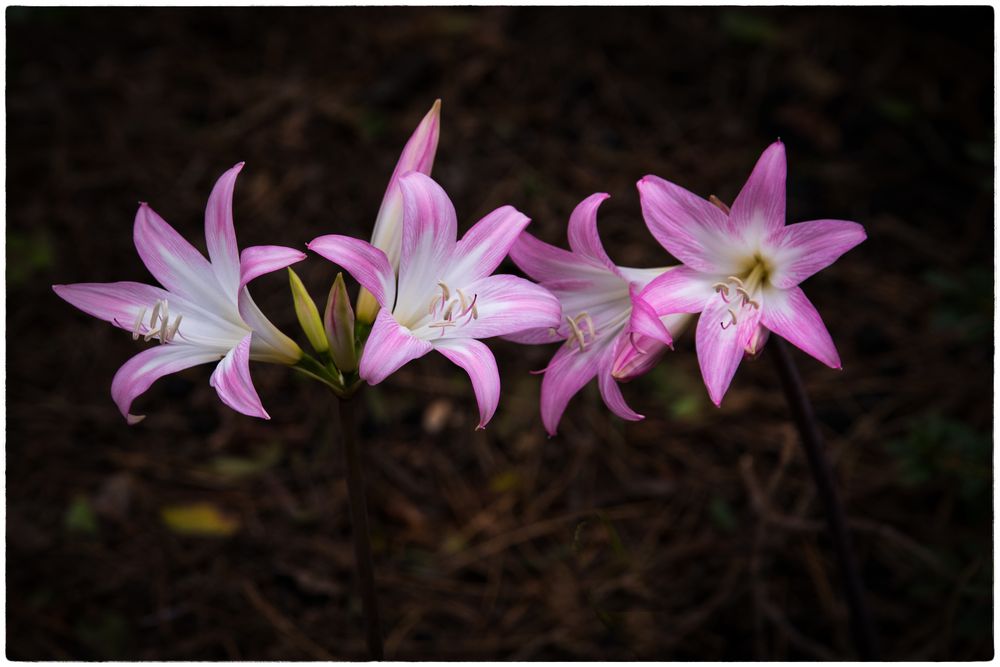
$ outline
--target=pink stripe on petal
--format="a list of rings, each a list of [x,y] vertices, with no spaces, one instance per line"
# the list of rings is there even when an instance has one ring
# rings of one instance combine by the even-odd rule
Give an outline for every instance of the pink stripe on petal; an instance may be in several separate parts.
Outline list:
[[[621,334],[617,343],[608,345],[601,354],[597,376],[599,384],[599,389],[605,404],[616,416],[628,421],[635,421],[642,420],[644,416],[637,413],[628,406],[622,394],[620,387],[612,375],[612,370],[619,344],[623,342],[625,334]],[[628,344],[626,340],[623,344]]]
[[[468,298],[476,298],[478,319],[473,319],[461,326],[449,330],[444,337],[468,338],[485,338],[516,333],[527,330],[560,326],[562,311],[558,300],[546,289],[522,278],[503,274],[485,277],[462,288]]]
[[[783,227],[785,223],[786,195],[786,158],[784,145],[778,141],[769,146],[759,158],[750,176],[732,205],[730,217],[734,230],[751,243],[765,238]]]
[[[252,280],[258,277],[287,267],[302,260],[306,259],[307,255],[301,251],[286,247],[268,245],[270,246],[253,246],[244,249],[240,255],[240,267],[239,288],[243,287]]]
[[[715,293],[712,284],[725,278],[702,273],[681,265],[667,271],[650,282],[640,293],[641,298],[659,315],[679,313],[694,313],[701,312]]]
[[[240,256],[235,233],[233,218],[233,196],[236,178],[245,164],[241,162],[223,173],[214,186],[207,203],[205,214],[205,232],[209,257],[214,271],[221,286],[229,293],[235,294],[239,286],[240,276]]]
[[[721,210],[707,201],[676,185],[656,176],[648,175],[637,183],[644,219],[651,233],[664,248],[683,263],[696,270],[713,273],[730,273],[737,267],[732,255],[734,243],[728,218]]]
[[[192,301],[224,309],[235,307],[236,293],[225,293],[207,259],[147,205],[142,203],[136,215],[134,229],[134,241],[140,257],[150,272],[166,289]]]
[[[452,265],[448,267],[446,282],[454,284],[464,284],[490,275],[500,264],[525,227],[529,224],[530,219],[512,206],[503,206],[488,214],[469,229],[458,243],[452,259]]]
[[[159,378],[194,366],[215,361],[222,357],[221,353],[208,351],[192,346],[176,344],[166,344],[149,348],[130,358],[117,372],[112,380],[111,391],[112,397],[122,414],[130,424],[139,423],[145,416],[130,414],[129,410],[134,400],[143,393]]]
[[[543,423],[549,435],[554,437],[562,416],[571,398],[597,374],[601,348],[591,345],[582,351],[576,346],[561,346],[553,357],[542,379],[540,408]]]
[[[347,236],[337,235],[325,235],[317,238],[307,244],[308,248],[332,262],[342,267],[375,297],[380,306],[392,309],[396,296],[396,276],[385,254],[379,249],[364,241]]]
[[[828,366],[837,369],[841,368],[841,362],[833,341],[818,312],[800,288],[794,287],[786,290],[770,289],[764,293],[762,307],[763,313],[761,323],[768,329]]]
[[[775,267],[770,278],[773,285],[780,288],[791,288],[836,261],[840,256],[866,239],[865,229],[859,223],[837,220],[817,220],[789,225],[773,233],[768,243]]]
[[[359,376],[370,384],[378,384],[409,361],[423,356],[433,349],[431,344],[412,335],[410,331],[398,324],[389,311],[383,307],[379,312],[374,322],[373,327],[365,345],[359,367]]]
[[[433,342],[435,349],[468,373],[478,402],[480,418],[477,430],[484,429],[496,411],[500,396],[500,378],[495,359],[492,353],[486,345],[474,339],[444,339]]]
[[[597,262],[613,273],[620,274],[618,268],[608,256],[603,246],[597,230],[597,212],[602,202],[611,196],[606,193],[595,193],[584,200],[575,208],[570,217],[568,227],[568,241],[573,253],[585,256]]]
[[[253,385],[249,370],[251,338],[253,334],[248,334],[239,344],[227,353],[217,366],[210,379],[210,385],[215,388],[222,402],[236,411],[249,416],[270,419],[263,407],[259,397]]]
[[[712,401],[719,406],[743,357],[746,347],[757,328],[761,318],[761,310],[748,306],[738,308],[736,302],[727,303],[719,297],[709,302],[699,319],[696,330],[696,347],[699,363],[705,383]],[[729,308],[734,308],[737,314],[737,324],[733,324]]]

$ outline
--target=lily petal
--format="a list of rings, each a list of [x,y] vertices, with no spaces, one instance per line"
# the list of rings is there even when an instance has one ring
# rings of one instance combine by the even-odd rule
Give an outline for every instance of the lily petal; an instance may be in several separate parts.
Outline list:
[[[608,256],[600,239],[597,229],[597,212],[602,202],[611,197],[606,193],[595,193],[585,199],[576,206],[570,217],[568,227],[568,241],[573,253],[591,258],[602,265],[616,275],[620,275],[619,269]]]
[[[700,316],[696,330],[696,348],[702,375],[712,401],[719,406],[743,357],[744,352],[761,319],[761,309],[745,307],[739,311],[737,324],[731,324],[730,305],[720,298],[710,301]]]
[[[137,211],[134,228],[134,241],[140,257],[150,272],[167,290],[195,302],[213,306],[221,312],[235,312],[236,293],[228,294],[224,292],[209,261],[146,204],[142,203]]]
[[[490,275],[500,264],[525,227],[529,224],[530,219],[512,206],[503,206],[488,214],[469,229],[458,243],[444,282],[455,284],[465,284]]]
[[[207,351],[202,348],[180,344],[167,344],[149,348],[132,357],[118,370],[113,379],[111,389],[111,396],[130,425],[135,424],[143,419],[145,415],[132,415],[129,411],[134,400],[143,393],[160,377],[198,365],[218,360],[222,357],[222,353]]]
[[[598,373],[598,366],[602,347],[592,345],[582,350],[574,346],[561,346],[553,357],[543,376],[540,407],[544,427],[550,436],[556,435],[559,422],[571,398]]]
[[[301,251],[286,247],[269,245],[270,246],[256,246],[245,248],[240,255],[239,261],[240,265],[239,288],[243,287],[252,280],[262,275],[279,270],[306,259],[307,255]]]
[[[733,256],[735,250],[728,216],[716,206],[679,186],[653,175],[647,175],[637,183],[643,215],[650,232],[664,248],[683,263],[699,271],[714,273],[731,273],[737,263]]]
[[[562,310],[557,299],[546,289],[520,277],[500,274],[485,277],[468,285],[464,288],[470,298],[476,298],[478,317],[446,333],[443,337],[468,338],[486,338],[516,333],[522,331],[542,328],[559,327]]]
[[[786,201],[786,174],[787,170],[785,148],[782,142],[778,141],[769,146],[760,157],[746,183],[732,204],[730,218],[734,229],[750,244],[765,238],[783,227],[785,223]]]
[[[412,171],[430,175],[435,157],[439,137],[441,100],[436,100],[430,111],[426,114],[406,144],[392,174],[375,222],[371,244],[384,251],[392,267],[397,267],[400,261],[402,210],[402,198],[398,183],[400,177]]]
[[[53,290],[63,299],[88,314],[108,322],[126,331],[133,331],[139,316],[143,316],[142,331],[146,331],[153,309],[158,301],[167,301],[169,312],[182,315],[182,323],[179,330],[180,338],[193,343],[225,350],[245,334],[245,327],[219,317],[196,303],[157,287],[130,281],[111,283],[81,283],[66,285],[54,285]]]
[[[378,384],[409,361],[423,356],[433,349],[430,343],[414,336],[410,331],[400,325],[386,308],[379,310],[368,339],[365,345],[359,367],[359,376],[370,384]]]
[[[641,298],[659,315],[678,313],[692,313],[701,312],[714,294],[712,285],[723,278],[699,272],[684,266],[678,266],[667,271],[650,282],[640,293]]]
[[[763,312],[761,323],[765,327],[828,366],[835,369],[843,368],[838,353],[829,333],[816,309],[800,288],[794,287],[786,290],[772,289],[764,293],[762,308]]]
[[[528,232],[522,232],[509,251],[510,257],[521,270],[534,280],[552,289],[583,289],[595,282],[618,282],[618,277],[596,262],[539,240]]]
[[[158,300],[169,299],[170,294],[161,288],[130,281],[123,281],[111,283],[81,283],[51,286],[57,295],[72,305],[86,313],[126,330],[132,330],[136,319],[142,310],[151,308]]]
[[[416,171],[401,177],[399,182],[403,197],[403,228],[401,256],[399,268],[399,298],[397,306],[397,315],[400,321],[415,320],[420,310],[425,310],[427,302],[450,263],[456,244],[457,224],[454,206],[441,186],[429,177]]]
[[[248,288],[244,287],[240,292],[239,299],[239,311],[243,321],[254,331],[251,346],[251,356],[252,360],[289,365],[294,365],[302,358],[303,352],[296,342],[282,332],[266,317],[251,297]]]
[[[239,286],[241,265],[233,221],[233,196],[236,178],[245,164],[241,162],[228,170],[218,179],[209,197],[205,213],[205,231],[208,253],[215,274],[224,291],[235,296]]]
[[[348,271],[361,286],[370,291],[381,307],[392,309],[396,298],[396,276],[384,252],[364,241],[343,235],[326,235],[317,238],[307,244],[308,248]]]
[[[468,373],[478,402],[480,419],[477,429],[482,431],[495,413],[500,397],[500,379],[495,358],[487,346],[476,339],[467,338],[463,339],[442,339],[432,343],[435,349]]]
[[[637,288],[630,286],[630,296],[632,304],[632,310],[626,334],[640,334],[653,339],[667,346],[672,346],[673,342],[671,335],[653,307],[640,296]]]
[[[600,392],[605,405],[617,416],[628,421],[640,421],[645,417],[631,409],[625,401],[618,383],[614,378],[612,372],[619,345],[627,335],[623,333],[615,344],[608,345],[602,352],[597,375],[598,379]]]
[[[772,234],[769,244],[772,249],[775,264],[771,279],[773,285],[782,289],[793,287],[834,262],[843,254],[866,239],[865,229],[858,223],[839,220],[816,220],[789,225]]]
[[[239,344],[227,353],[217,366],[210,379],[210,385],[215,388],[222,402],[236,411],[249,416],[270,419],[263,407],[259,397],[253,385],[249,370],[250,352],[252,334],[245,337]]]

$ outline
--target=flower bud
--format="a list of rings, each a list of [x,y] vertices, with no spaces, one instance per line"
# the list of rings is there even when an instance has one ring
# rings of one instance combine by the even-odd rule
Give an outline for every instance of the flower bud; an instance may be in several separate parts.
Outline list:
[[[327,351],[330,347],[316,306],[297,274],[289,267],[289,277],[296,315],[301,327],[313,348],[319,353]]]
[[[357,369],[357,357],[355,347],[355,316],[351,306],[342,273],[338,273],[331,288],[325,310],[323,322],[327,337],[330,343],[330,349],[333,360],[338,369],[344,373],[350,373]]]

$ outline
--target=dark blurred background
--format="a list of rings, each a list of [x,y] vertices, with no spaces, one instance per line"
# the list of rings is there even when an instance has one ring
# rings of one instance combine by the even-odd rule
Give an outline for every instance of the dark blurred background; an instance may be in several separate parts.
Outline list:
[[[336,426],[327,393],[283,368],[257,364],[252,372],[271,422],[241,417],[217,401],[206,365],[159,381],[136,405],[149,419],[129,429],[109,397],[116,368],[140,348],[126,334],[75,310],[52,294],[51,283],[150,279],[131,243],[136,201],[145,200],[203,250],[203,207],[214,180],[239,159],[248,162],[235,191],[240,246],[271,242],[295,246],[333,231],[367,238],[389,175],[405,140],[436,97],[443,100],[442,136],[434,174],[457,204],[461,231],[494,207],[510,203],[531,215],[537,236],[564,245],[567,214],[587,194],[608,191],[599,224],[608,250],[621,265],[657,266],[668,261],[643,224],[634,183],[649,172],[731,202],[761,151],[779,135],[788,147],[788,222],[827,217],[860,221],[870,239],[804,285],[838,343],[845,369],[836,373],[795,351],[827,437],[886,659],[988,659],[992,651],[992,483],[993,16],[991,8],[645,8],[7,9],[7,657],[17,659],[357,659],[365,656]],[[416,361],[360,399],[376,567],[389,658],[401,659],[816,659],[852,656],[846,607],[813,486],[767,355],[741,368],[721,410],[706,399],[689,331],[655,371],[625,387],[626,398],[647,420],[629,425],[609,415],[592,385],[572,401],[557,438],[546,439],[538,414],[539,370],[554,350],[494,342],[505,388],[498,414],[485,432],[474,432],[477,412],[466,376],[436,355]],[[285,277],[279,273],[253,283],[258,304],[299,342]],[[316,257],[296,267],[318,300],[324,299],[335,269]]]

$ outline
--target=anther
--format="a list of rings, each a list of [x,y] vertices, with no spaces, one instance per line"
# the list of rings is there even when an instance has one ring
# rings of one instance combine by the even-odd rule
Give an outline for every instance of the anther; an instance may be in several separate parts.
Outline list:
[[[738,277],[736,276],[729,276],[728,278],[727,276],[727,281],[734,282],[740,287],[743,287],[744,285],[743,281]]]
[[[439,281],[438,284],[442,291],[444,301],[446,301],[451,298],[450,295],[450,290],[444,282]]]

